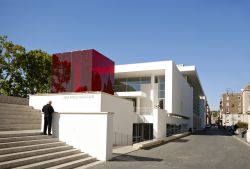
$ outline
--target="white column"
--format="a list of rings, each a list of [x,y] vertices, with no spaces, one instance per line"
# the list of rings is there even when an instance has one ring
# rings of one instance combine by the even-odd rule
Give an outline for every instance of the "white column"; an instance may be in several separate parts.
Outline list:
[[[154,75],[151,75],[151,86],[150,99],[152,103],[152,108],[156,107],[155,106],[154,101],[154,95],[155,89],[154,85],[155,77]]]
[[[136,113],[139,114],[140,114],[140,97],[136,97]]]
[[[250,142],[250,115],[248,113],[248,124],[247,137],[247,142]]]

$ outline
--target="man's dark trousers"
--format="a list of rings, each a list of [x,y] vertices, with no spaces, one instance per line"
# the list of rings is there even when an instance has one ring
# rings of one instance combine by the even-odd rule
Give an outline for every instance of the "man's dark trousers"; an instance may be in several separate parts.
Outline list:
[[[48,127],[48,133],[50,136],[51,132],[51,128],[52,120],[52,116],[48,115],[50,116],[44,116],[44,128],[43,132],[45,135]]]

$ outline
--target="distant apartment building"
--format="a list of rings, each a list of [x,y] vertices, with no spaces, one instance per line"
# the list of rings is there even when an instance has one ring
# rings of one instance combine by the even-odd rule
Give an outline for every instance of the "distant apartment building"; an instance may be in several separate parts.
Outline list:
[[[242,113],[242,93],[225,93],[223,94],[222,95],[222,107],[223,105],[222,113],[225,114],[238,114]]]
[[[247,117],[248,112],[250,112],[250,84],[248,84],[242,91],[241,93],[235,93],[231,92],[223,93],[221,99],[220,108],[222,124],[228,126],[234,125],[235,124],[239,122],[246,122],[248,121]]]

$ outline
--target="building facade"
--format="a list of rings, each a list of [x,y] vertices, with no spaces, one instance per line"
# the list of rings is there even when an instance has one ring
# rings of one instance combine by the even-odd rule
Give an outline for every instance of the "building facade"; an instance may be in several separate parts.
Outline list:
[[[243,104],[243,114],[249,114],[250,112],[250,84],[249,84],[242,90]]]
[[[115,81],[114,90],[117,96],[133,101],[134,107],[134,111],[137,115],[134,123],[133,134],[136,142],[137,141],[145,140],[148,138],[157,138],[157,134],[153,132],[158,125],[154,122],[154,113],[159,111],[163,114],[162,123],[165,124],[161,127],[162,135],[167,136],[180,132],[188,131],[188,129],[197,130],[204,128],[206,117],[206,100],[195,66],[174,65],[176,64],[172,61],[163,61],[161,62],[154,62],[122,65],[115,66]],[[142,139],[140,140],[136,140],[136,138]]]
[[[221,97],[220,107],[220,111],[221,115],[222,125],[229,126],[233,125],[239,122],[248,122],[248,115],[250,111],[250,84],[248,84],[242,91],[241,93],[235,93],[231,92],[223,93]]]
[[[82,51],[66,52],[53,55],[52,82],[52,94],[47,94],[30,96],[29,105],[39,110],[47,101],[52,101],[55,109],[53,125],[53,136],[65,141],[78,148],[101,160],[109,160],[112,156],[112,146],[120,146],[129,145],[147,140],[157,139],[162,140],[169,136],[180,133],[199,130],[205,127],[206,114],[208,107],[207,101],[195,66],[176,65],[173,61],[166,61],[142,63],[121,65],[117,65],[113,68],[114,62],[110,60],[95,50],[84,50]]]

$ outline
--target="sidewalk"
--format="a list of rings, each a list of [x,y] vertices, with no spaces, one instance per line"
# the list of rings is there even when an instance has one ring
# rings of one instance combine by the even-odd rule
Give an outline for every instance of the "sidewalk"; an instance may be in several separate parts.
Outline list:
[[[184,133],[178,134],[168,137],[167,137],[160,139],[155,139],[142,142],[136,143],[132,145],[129,146],[113,147],[113,158],[119,156],[119,155],[123,155],[137,150],[151,147],[159,145],[166,142],[170,142],[170,141],[174,140],[190,135],[189,131]]]
[[[245,134],[244,138],[242,138],[241,134],[236,134],[238,135],[233,135],[233,137],[245,144],[245,145],[250,146],[250,143],[246,141],[248,140],[245,138],[247,138]]]

